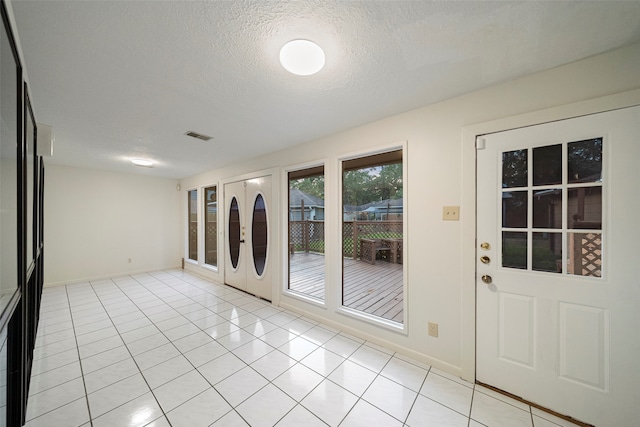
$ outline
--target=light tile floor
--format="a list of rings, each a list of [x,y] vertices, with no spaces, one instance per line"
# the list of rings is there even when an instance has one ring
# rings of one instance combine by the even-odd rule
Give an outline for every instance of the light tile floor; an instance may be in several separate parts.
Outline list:
[[[523,404],[373,344],[269,304],[227,286],[218,285],[177,269],[44,289],[27,410],[27,426],[174,426],[367,426],[553,426],[570,424]]]

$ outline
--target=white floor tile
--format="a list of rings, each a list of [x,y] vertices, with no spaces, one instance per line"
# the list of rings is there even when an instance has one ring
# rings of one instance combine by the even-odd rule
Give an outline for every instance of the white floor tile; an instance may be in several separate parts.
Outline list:
[[[269,384],[250,397],[235,409],[252,427],[271,427],[282,418],[296,405],[295,401],[273,385]]]
[[[277,348],[285,344],[298,336],[288,331],[278,327],[270,331],[260,336],[260,339],[264,341],[270,345]]]
[[[166,344],[170,342],[162,333],[159,332],[155,334],[127,344],[129,350],[133,356],[143,353]]]
[[[82,373],[79,360],[58,368],[43,373],[38,375],[32,375],[30,383],[29,392],[30,395],[38,393],[59,385],[68,381],[81,377]]]
[[[251,334],[256,337],[263,337],[267,333],[279,328],[273,324],[262,319],[258,318],[258,321],[250,325],[242,328]]]
[[[563,427],[575,427],[575,424],[553,415],[547,412],[538,409],[534,407],[531,407],[531,411],[533,415],[534,423],[535,427],[541,426],[546,427],[554,427],[557,425]]]
[[[159,329],[153,324],[149,324],[126,332],[120,332],[123,340],[125,344],[129,344],[144,338],[146,338],[159,333]]]
[[[322,375],[327,376],[339,366],[346,359],[322,347],[317,349],[303,359],[302,359],[301,363]]]
[[[112,410],[148,392],[149,389],[141,374],[137,374],[106,387],[88,395],[89,404],[91,411],[91,415],[95,418]]]
[[[111,427],[115,426],[128,427],[139,427],[146,426],[162,415],[162,412],[152,393],[149,392],[126,403],[98,417],[93,420],[93,427]]]
[[[336,426],[340,423],[355,404],[358,399],[355,395],[342,388],[330,381],[325,380],[312,391],[301,403],[304,407],[330,426]]]
[[[177,378],[155,389],[153,392],[165,413],[170,411],[204,391],[210,388],[209,384],[195,369],[188,373]]]
[[[403,423],[363,400],[359,400],[341,424],[340,427],[402,427]]]
[[[232,351],[235,355],[246,363],[250,364],[262,357],[275,350],[273,347],[258,339],[255,339],[237,348]]]
[[[500,393],[488,388],[481,385],[475,385],[474,392],[479,392],[497,399],[528,412],[531,410],[529,405],[523,402],[514,399],[504,394]]]
[[[85,375],[131,357],[130,353],[125,346],[120,346],[81,360],[82,367],[84,375]]]
[[[296,364],[273,381],[273,384],[295,400],[298,401],[302,400],[308,393],[324,380],[324,377],[307,367],[300,364]]]
[[[292,358],[299,361],[306,357],[318,348],[318,345],[299,337],[296,337],[278,348],[278,349]]]
[[[172,343],[168,343],[142,353],[133,356],[135,360],[141,370],[145,370],[164,362],[181,354]]]
[[[393,357],[387,364],[381,372],[382,375],[414,391],[419,391],[427,375],[428,371],[398,358]]]
[[[266,380],[250,367],[246,367],[244,368],[215,385],[216,390],[234,407],[238,405],[253,394],[262,388],[268,383]]]
[[[347,358],[357,349],[362,345],[355,341],[340,335],[336,335],[324,344],[323,347],[343,357]]]
[[[219,419],[232,409],[229,405],[215,389],[210,388],[167,413],[167,417],[171,423],[172,427],[205,427],[210,425],[214,422]]]
[[[374,372],[349,360],[347,360],[335,369],[328,377],[332,381],[356,395],[361,396],[376,378],[377,374]]]
[[[200,373],[205,377],[210,384],[215,385],[233,374],[246,367],[245,363],[231,353],[227,353],[197,368]]]
[[[348,359],[366,368],[379,373],[391,358],[391,355],[372,348],[367,346],[363,345],[354,352]]]
[[[280,351],[273,351],[252,363],[251,366],[254,369],[269,381],[273,381],[277,377],[287,370],[297,362]]]
[[[86,345],[82,345],[78,348],[80,356],[83,359],[120,346],[123,345],[123,342],[119,335],[115,335]]]
[[[47,413],[37,418],[32,419],[25,424],[25,427],[50,427],[54,426],[59,427],[78,427],[90,421],[86,397],[83,397]]]
[[[227,353],[229,351],[218,343],[214,341],[203,345],[183,354],[196,368],[214,359]]]
[[[471,418],[478,421],[483,424],[498,427],[532,427],[532,422],[531,413],[494,398],[483,393],[475,392],[473,398],[471,414]]]
[[[129,377],[140,373],[138,368],[133,359],[130,357],[101,369],[85,375],[84,377],[86,390],[89,394]]]
[[[418,396],[407,420],[407,425],[411,427],[420,427],[428,425],[447,427],[467,427],[469,420],[467,417],[423,396]]]
[[[152,390],[153,390],[166,383],[194,369],[192,365],[184,356],[180,355],[161,363],[146,370],[142,371],[143,376]]]
[[[179,339],[201,331],[197,326],[189,322],[185,324],[178,326],[174,328],[163,331],[164,334],[169,340],[174,341]]]
[[[212,427],[245,427],[249,426],[236,411],[231,411],[223,417],[210,426]]]
[[[322,345],[328,341],[336,335],[336,332],[331,331],[324,328],[320,326],[314,326],[314,327],[302,333],[300,336],[318,345]]]
[[[229,350],[233,350],[257,338],[254,337],[254,336],[242,329],[236,329],[236,330],[224,336],[215,339],[219,343]]]
[[[427,377],[419,393],[439,403],[464,415],[468,416],[470,412],[473,390],[449,379],[431,372]]]
[[[32,368],[32,375],[37,375],[60,367],[78,360],[78,353],[77,349],[72,349],[55,355],[44,357],[40,359],[33,361]]]
[[[81,398],[85,395],[83,382],[81,378],[77,378],[39,393],[30,396],[28,400],[26,419],[30,420],[37,417],[66,405]]]
[[[404,422],[416,398],[417,393],[386,378],[378,376],[364,394],[363,399],[376,406],[397,419]]]
[[[297,405],[282,419],[275,425],[278,427],[325,427],[328,425],[317,417],[301,405]]]

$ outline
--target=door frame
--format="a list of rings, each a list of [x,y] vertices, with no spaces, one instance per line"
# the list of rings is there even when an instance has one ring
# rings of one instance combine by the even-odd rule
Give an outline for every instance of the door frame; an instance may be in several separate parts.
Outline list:
[[[279,305],[281,293],[280,287],[281,279],[281,249],[282,245],[281,240],[280,221],[276,220],[281,216],[280,195],[280,187],[276,184],[280,182],[281,173],[280,168],[269,168],[246,173],[225,178],[219,181],[219,188],[222,189],[222,206],[226,206],[227,200],[227,195],[225,189],[226,184],[258,178],[267,176],[271,176],[271,199],[270,214],[272,218],[271,225],[271,230],[269,236],[271,240],[272,248],[269,255],[269,260],[272,264],[271,274],[272,288],[272,298],[271,303],[276,306]],[[223,255],[222,262],[219,261],[219,268],[220,280],[224,282],[225,274],[225,265],[227,254],[226,240],[227,236],[227,219],[226,208],[219,211],[218,221],[222,226],[222,249],[219,253]]]
[[[460,361],[461,377],[470,382],[475,383],[476,377],[476,246],[476,235],[477,231],[476,220],[476,176],[477,172],[476,157],[476,140],[478,136],[525,127],[618,109],[640,105],[640,89],[617,94],[509,117],[463,127],[462,132],[462,155],[461,234],[461,269],[460,273],[461,293],[461,334]]]

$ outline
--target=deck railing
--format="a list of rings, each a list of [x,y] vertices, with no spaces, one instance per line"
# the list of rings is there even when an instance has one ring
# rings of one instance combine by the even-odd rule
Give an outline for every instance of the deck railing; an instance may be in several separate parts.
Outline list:
[[[343,239],[343,256],[357,260],[360,256],[360,239],[395,239],[403,237],[403,221],[399,220],[391,220],[389,221],[343,221],[343,228],[342,233]],[[289,221],[289,237],[290,249],[295,252],[308,252],[325,253],[325,221],[305,220],[303,221]]]

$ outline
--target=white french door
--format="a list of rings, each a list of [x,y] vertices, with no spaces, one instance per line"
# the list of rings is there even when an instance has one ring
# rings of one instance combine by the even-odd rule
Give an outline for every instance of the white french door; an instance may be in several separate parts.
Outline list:
[[[579,420],[600,426],[623,426],[640,425],[640,378],[638,366],[640,359],[640,275],[637,270],[640,208],[640,106],[488,135],[479,140],[477,155],[477,380]]]
[[[265,299],[271,300],[272,288],[270,260],[271,256],[271,177],[268,176],[225,184],[224,189],[226,221],[225,240],[225,283]]]

